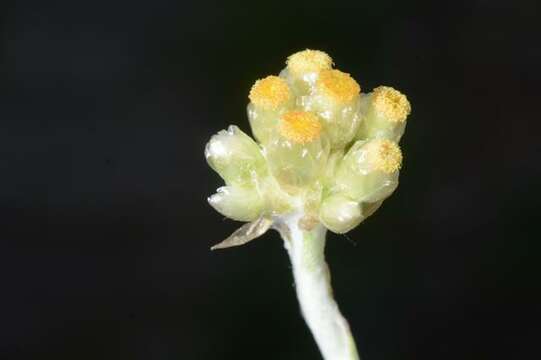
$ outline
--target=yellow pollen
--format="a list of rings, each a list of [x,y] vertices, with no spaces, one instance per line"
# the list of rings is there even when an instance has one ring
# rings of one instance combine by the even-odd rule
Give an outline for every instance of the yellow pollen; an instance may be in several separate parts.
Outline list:
[[[366,145],[367,157],[369,158],[375,169],[390,174],[400,169],[403,157],[400,148],[396,143],[386,139],[377,139],[371,141]]]
[[[279,131],[282,136],[294,142],[303,144],[308,143],[318,138],[321,132],[321,124],[317,116],[311,113],[302,111],[289,111],[282,116],[279,126]]]
[[[318,72],[325,69],[330,69],[333,63],[332,59],[329,55],[324,52],[318,50],[314,50],[306,49],[289,56],[286,62],[288,68],[293,75],[300,76],[306,73],[314,72]]]
[[[289,100],[291,96],[290,90],[285,80],[277,76],[267,76],[266,78],[257,80],[250,90],[249,98],[252,103],[267,110],[274,110]]]
[[[411,111],[411,106],[406,96],[393,88],[385,86],[379,86],[373,90],[373,105],[377,113],[382,115],[392,122],[402,122],[406,120]]]
[[[329,69],[320,72],[317,84],[318,89],[338,103],[347,103],[353,100],[360,93],[361,89],[358,83],[348,74],[335,69]]]

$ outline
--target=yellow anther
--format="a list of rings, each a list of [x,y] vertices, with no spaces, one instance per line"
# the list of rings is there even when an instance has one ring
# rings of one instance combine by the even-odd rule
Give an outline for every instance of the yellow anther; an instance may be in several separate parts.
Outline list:
[[[294,142],[303,144],[308,143],[320,137],[321,129],[321,124],[317,116],[313,113],[301,111],[289,111],[282,116],[279,126],[279,131],[282,136]]]
[[[267,76],[266,78],[257,80],[250,90],[249,98],[252,103],[267,110],[274,110],[288,101],[291,97],[291,93],[287,84],[283,79],[277,76]]]
[[[289,56],[286,62],[287,66],[291,73],[297,76],[301,76],[303,74],[313,72],[318,72],[325,69],[330,69],[333,63],[332,59],[329,55],[324,52],[318,50],[314,50],[306,49]]]
[[[379,170],[389,174],[399,170],[401,166],[403,157],[400,148],[396,143],[386,139],[377,139],[369,142],[365,146],[366,155],[375,170]]]
[[[393,88],[385,86],[379,86],[373,90],[373,104],[375,111],[393,122],[404,122],[411,111],[411,106],[406,96]]]
[[[353,100],[360,93],[361,89],[358,83],[348,74],[335,69],[328,69],[320,72],[317,84],[318,89],[338,103],[347,103]]]

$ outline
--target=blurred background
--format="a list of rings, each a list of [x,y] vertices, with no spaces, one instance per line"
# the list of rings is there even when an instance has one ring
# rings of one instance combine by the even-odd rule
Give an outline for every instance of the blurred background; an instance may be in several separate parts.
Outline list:
[[[346,236],[329,235],[327,251],[336,295],[365,360],[540,358],[539,266],[540,150],[541,55],[538,2],[486,0],[437,2],[350,1],[251,1],[24,1],[2,1],[0,23],[0,359],[321,359],[299,312],[288,258],[275,231],[244,247],[211,253],[209,247],[225,238],[241,224],[220,217],[205,201],[223,183],[204,161],[203,148],[209,136],[232,123],[249,132],[245,109],[248,92],[254,80],[280,71],[288,54],[307,48],[328,51],[339,68],[354,75],[366,92],[383,83],[407,93],[413,108],[402,144],[405,160],[399,189],[374,216]]]

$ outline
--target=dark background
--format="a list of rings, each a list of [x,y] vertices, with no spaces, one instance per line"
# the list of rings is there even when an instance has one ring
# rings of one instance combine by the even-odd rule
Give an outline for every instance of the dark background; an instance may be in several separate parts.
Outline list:
[[[540,154],[541,52],[537,1],[502,1],[492,0],[432,2],[351,1],[227,2],[213,1],[30,1],[2,2],[0,52],[0,359],[319,359],[319,353],[298,311],[288,260],[278,235],[273,232],[244,247],[213,253],[208,249],[240,225],[219,216],[205,200],[222,183],[206,164],[202,149],[212,134],[232,123],[249,130],[245,112],[248,91],[255,79],[279,72],[289,54],[309,47],[329,52],[339,68],[353,74],[366,92],[380,84],[392,85],[406,93],[414,107],[402,145],[405,161],[399,189],[374,216],[346,236],[330,235],[327,252],[338,302],[350,322],[364,360],[540,358],[539,259]]]

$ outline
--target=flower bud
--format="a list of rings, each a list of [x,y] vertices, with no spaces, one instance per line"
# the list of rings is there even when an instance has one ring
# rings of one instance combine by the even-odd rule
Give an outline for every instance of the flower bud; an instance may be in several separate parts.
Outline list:
[[[396,143],[386,139],[375,139],[368,141],[357,141],[345,155],[337,170],[335,180],[335,191],[344,193],[352,199],[359,202],[376,202],[384,199],[390,195],[398,185],[398,175],[402,160],[402,155],[400,149]]]
[[[249,95],[250,103],[247,110],[249,120],[254,136],[259,142],[264,143],[268,140],[275,127],[276,127],[280,116],[282,114],[293,105],[293,97],[289,88],[285,80],[276,76],[269,76],[256,82],[252,87]]]
[[[321,136],[321,125],[320,121],[316,115],[308,112],[298,111],[291,111],[284,114],[280,119],[278,128],[270,142],[265,147],[269,165],[271,172],[280,184],[291,190],[291,187],[297,187],[306,185],[312,182],[316,179],[323,173],[329,152],[329,144],[325,137]]]
[[[259,217],[264,210],[265,206],[265,203],[262,197],[255,188],[242,187],[238,186],[226,186],[218,189],[217,193],[208,198],[208,201],[210,205],[223,215],[234,220],[243,221],[252,221]]]
[[[257,183],[264,177],[268,175],[266,162],[259,147],[249,136],[244,133],[236,126],[230,126],[227,131],[223,130],[219,132],[211,138],[206,147],[205,151],[205,155],[210,166],[225,180],[228,185],[232,184],[241,185],[252,185]]]
[[[359,224],[364,218],[359,203],[342,194],[336,194],[328,197],[322,202],[319,215],[320,220],[326,228],[334,232],[340,234],[348,232]]]
[[[333,63],[332,59],[329,55],[322,51],[306,49],[289,56],[286,62],[287,66],[280,75],[287,80],[295,94],[300,95],[306,95],[315,82],[318,74],[321,70],[330,69]]]
[[[373,90],[373,92],[364,96],[361,102],[361,111],[363,114],[363,120],[357,135],[357,139],[378,138],[385,138],[397,142],[399,141],[404,132],[406,124],[406,119],[411,111],[411,106],[406,96],[391,87],[383,86],[379,86]]]
[[[302,98],[302,105],[306,110],[316,112],[322,119],[326,134],[328,134],[333,149],[342,148],[354,138],[358,130],[361,121],[361,117],[359,112],[360,104],[360,93],[361,89],[358,83],[348,74],[335,69],[329,69],[320,71],[311,95]]]

